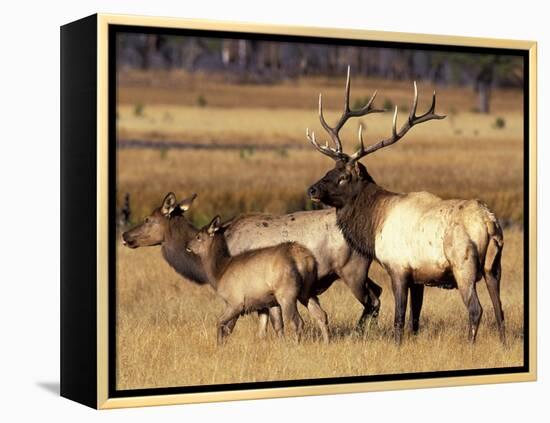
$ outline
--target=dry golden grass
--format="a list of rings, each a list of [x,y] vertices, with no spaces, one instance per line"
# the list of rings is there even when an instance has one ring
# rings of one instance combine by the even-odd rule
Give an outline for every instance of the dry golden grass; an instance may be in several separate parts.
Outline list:
[[[276,338],[270,328],[268,339],[258,340],[256,336],[257,320],[255,314],[239,318],[235,331],[223,347],[216,347],[216,319],[223,309],[223,304],[208,286],[197,286],[183,280],[162,259],[159,246],[132,250],[117,245],[118,262],[117,383],[119,389],[123,389],[331,377],[516,366],[523,365],[523,233],[516,229],[506,231],[503,263],[502,298],[507,327],[508,347],[502,347],[498,339],[492,307],[484,282],[477,285],[484,312],[476,345],[472,346],[467,343],[467,313],[457,290],[426,289],[420,332],[416,337],[408,334],[401,349],[395,346],[392,339],[393,299],[387,275],[376,265],[370,275],[383,286],[382,307],[378,323],[371,326],[364,337],[356,333],[354,329],[362,308],[340,281],[319,298],[328,316],[332,342],[326,346],[319,342],[320,332],[301,305],[300,312],[306,323],[306,338],[301,342]]]
[[[328,138],[320,126],[316,109],[312,106],[311,110],[302,109],[236,108],[226,109],[222,108],[164,105],[156,105],[143,109],[142,115],[136,115],[133,106],[121,105],[118,109],[118,131],[120,139],[143,140],[166,140],[206,144],[219,143],[254,145],[261,144],[306,146],[305,129],[309,127],[323,140]],[[451,141],[463,146],[472,146],[483,140],[493,142],[521,142],[523,134],[523,120],[520,114],[508,112],[498,115],[505,120],[506,129],[498,129],[494,127],[496,116],[466,112],[450,115],[443,121],[433,122],[415,127],[408,136],[406,144],[411,144],[410,139],[416,139],[414,148],[421,148],[425,143]],[[392,112],[374,115],[350,122],[341,132],[342,139],[349,142],[348,148],[354,148],[358,141],[357,134],[359,121],[366,127],[366,140],[376,140],[388,137],[391,133]],[[327,110],[326,115],[327,121],[334,122],[340,115],[340,111]],[[398,120],[399,125],[409,114],[405,111],[401,111]]]
[[[117,333],[117,382],[120,389],[412,372],[522,365],[523,355],[523,141],[520,91],[498,91],[494,96],[492,116],[469,112],[476,102],[472,92],[455,89],[440,89],[438,108],[443,114],[454,111],[446,120],[427,123],[413,129],[400,143],[363,160],[377,183],[392,191],[430,191],[445,198],[479,198],[488,204],[506,226],[502,299],[507,320],[509,347],[502,348],[496,334],[493,311],[483,282],[477,285],[485,312],[476,346],[466,343],[467,313],[457,292],[427,288],[420,335],[408,338],[399,350],[392,340],[393,300],[387,276],[375,265],[370,275],[384,286],[379,322],[363,337],[352,330],[361,313],[361,307],[341,283],[337,283],[320,299],[329,316],[332,343],[326,347],[319,343],[317,330],[302,308],[309,334],[300,344],[271,337],[259,342],[255,335],[257,319],[253,315],[240,319],[230,342],[221,349],[215,346],[215,322],[223,306],[210,289],[185,282],[163,261],[158,247],[129,250],[118,245],[117,274],[118,310]],[[327,106],[327,119],[334,120],[342,100],[343,80],[311,79],[268,86],[229,84],[218,78],[178,73],[157,75],[134,73],[119,76],[118,139],[177,140],[200,143],[269,144],[280,147],[274,151],[119,149],[117,163],[117,202],[130,192],[134,223],[141,219],[160,203],[169,190],[181,197],[194,192],[200,194],[188,216],[197,225],[202,225],[218,212],[225,218],[251,211],[282,213],[311,208],[304,191],[334,164],[306,144],[305,127],[313,128],[321,139],[325,139],[317,120],[316,95],[322,89]],[[386,97],[400,106],[411,101],[410,84],[354,80],[353,95],[366,96],[372,87],[380,88],[380,105]],[[367,144],[389,135],[392,126],[390,113],[364,118]],[[356,148],[357,121],[342,132],[346,151]],[[420,85],[421,110],[429,99],[429,86]],[[497,114],[505,119],[505,128],[495,129],[494,124]],[[196,106],[198,95],[207,99],[206,107]],[[300,145],[304,149],[283,149],[282,145]]]
[[[284,213],[305,209],[311,206],[306,197],[305,189],[333,166],[333,161],[312,150],[289,150],[285,152],[256,152],[243,158],[240,151],[152,150],[120,150],[118,154],[118,201],[129,191],[135,220],[140,219],[157,207],[167,192],[173,190],[179,197],[195,192],[200,195],[190,213],[191,219],[198,224],[203,224],[216,213],[221,213],[225,219],[242,212],[263,211],[273,213]],[[523,218],[523,205],[522,158],[514,144],[502,142],[497,148],[489,143],[477,143],[475,152],[456,143],[445,143],[446,148],[438,141],[423,148],[412,148],[413,139],[409,145],[405,144],[377,153],[376,157],[363,160],[377,182],[388,189],[400,192],[427,190],[448,198],[478,198],[486,202],[497,214],[503,222],[521,222]]]
[[[119,71],[117,99],[120,105],[142,105],[146,107],[153,105],[178,105],[195,106],[200,102],[199,96],[205,101],[207,106],[227,108],[300,108],[315,112],[317,106],[317,97],[321,90],[327,108],[339,109],[342,105],[345,82],[345,73],[340,78],[328,77],[307,77],[266,85],[237,83],[226,76],[199,72],[191,74],[178,70],[172,71]],[[412,81],[397,81],[361,78],[354,75],[352,69],[352,86],[351,97],[352,103],[358,98],[362,99],[371,95],[374,90],[378,90],[378,102],[381,106],[386,99],[399,106],[408,106],[412,99]],[[471,111],[478,105],[477,96],[472,88],[435,86],[425,81],[418,81],[420,97],[429,103],[432,91],[437,87],[438,97],[438,106],[442,112],[448,112],[453,109],[457,111]],[[522,91],[513,89],[506,89],[493,96],[491,104],[494,113],[521,111],[522,103]]]

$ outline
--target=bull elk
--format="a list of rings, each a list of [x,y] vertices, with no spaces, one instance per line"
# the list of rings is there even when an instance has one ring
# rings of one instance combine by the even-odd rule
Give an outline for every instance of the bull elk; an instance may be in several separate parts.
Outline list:
[[[335,167],[309,188],[308,193],[311,199],[336,208],[337,223],[345,238],[353,248],[369,259],[378,261],[389,274],[395,299],[394,329],[396,342],[401,344],[407,304],[408,286],[411,291],[411,310],[414,331],[418,330],[418,322],[422,305],[424,285],[458,288],[469,313],[469,339],[474,343],[482,313],[482,309],[476,290],[476,282],[484,277],[493,306],[501,342],[505,342],[504,319],[500,297],[501,259],[503,244],[503,233],[496,216],[479,200],[444,200],[428,192],[396,193],[385,190],[375,182],[360,159],[401,140],[414,125],[446,117],[435,113],[436,95],[434,90],[431,106],[426,113],[417,116],[418,91],[414,82],[414,97],[408,118],[398,132],[397,127],[397,106],[394,112],[391,136],[367,147],[364,147],[361,124],[358,134],[360,148],[351,156],[343,152],[339,131],[349,118],[384,111],[373,107],[376,91],[361,110],[350,110],[349,102],[350,86],[350,71],[348,67],[343,114],[335,126],[331,128],[324,119],[321,94],[319,98],[319,116],[322,126],[328,133],[334,146],[318,144],[313,132],[306,131],[307,138],[318,151],[336,161]]]
[[[342,235],[336,224],[336,213],[334,209],[300,212],[280,216],[262,214],[242,215],[224,225],[224,233],[231,255],[236,255],[252,249],[257,249],[293,241],[299,242],[312,252],[317,262],[318,270],[318,278],[315,284],[316,295],[320,295],[339,278],[344,282],[364,308],[357,327],[362,328],[369,317],[377,315],[380,305],[379,297],[382,289],[368,277],[370,261],[351,249]],[[187,243],[196,235],[197,229],[186,219],[186,213],[195,199],[196,195],[178,202],[174,193],[168,193],[160,206],[156,208],[138,225],[122,234],[123,244],[130,248],[134,248],[160,245],[163,257],[180,275],[197,284],[207,284],[207,278],[200,260],[197,256],[186,252]],[[282,328],[280,309],[276,307],[269,309],[269,316],[275,331],[279,332]],[[268,310],[260,310],[259,334],[262,338],[266,334],[268,318]]]
[[[200,230],[187,246],[187,252],[192,253],[201,258],[208,281],[220,297],[224,300],[226,307],[218,321],[217,330],[218,345],[223,343],[224,338],[230,335],[240,315],[260,309],[271,308],[278,305],[282,309],[283,323],[290,323],[299,339],[302,329],[303,323],[297,308],[298,299],[307,309],[320,326],[325,344],[328,340],[327,317],[314,293],[314,286],[317,279],[317,266],[314,256],[304,247],[296,243],[288,242],[273,246],[245,252],[231,257],[218,215],[209,224]]]

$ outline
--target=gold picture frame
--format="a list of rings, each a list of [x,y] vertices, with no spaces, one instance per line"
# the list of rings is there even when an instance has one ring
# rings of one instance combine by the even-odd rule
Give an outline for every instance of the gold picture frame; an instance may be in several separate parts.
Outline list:
[[[98,409],[299,396],[512,382],[535,381],[537,376],[536,276],[537,220],[537,84],[537,44],[533,41],[524,41],[361,30],[268,25],[189,19],[98,14],[62,27],[62,103],[62,128],[68,128],[62,132],[62,250],[62,273],[62,367],[61,394],[66,397]],[[109,223],[110,216],[109,171],[110,108],[114,105],[109,90],[109,63],[110,29],[115,26],[130,26],[148,28],[198,30],[306,37],[321,37],[334,40],[363,40],[384,42],[497,49],[511,49],[524,52],[528,63],[527,79],[528,111],[526,124],[528,131],[528,174],[528,243],[529,254],[524,265],[528,268],[528,316],[527,369],[518,372],[444,377],[405,378],[400,380],[387,380],[314,385],[222,390],[209,392],[172,393],[112,396],[109,389],[109,350],[112,340],[109,336],[109,307],[113,306],[109,296],[110,248]],[[89,204],[94,204],[95,208],[83,223],[70,218],[71,202],[75,200],[76,191],[64,182],[79,177],[82,168],[77,160],[84,160],[78,147],[68,145],[87,128],[94,130],[80,143],[88,143],[87,157],[94,155],[95,172],[87,174],[85,183],[92,181],[96,187],[89,194]],[[68,232],[84,230],[80,225],[87,225],[88,234],[95,233],[97,242],[88,255],[76,259],[71,256],[72,241]],[[70,96],[79,87],[78,72],[70,67],[86,53],[87,64],[95,66],[85,88],[92,91],[84,98]],[[75,286],[74,268],[79,265],[89,269],[90,278],[77,282],[88,286],[84,293],[81,285]],[[80,114],[88,113],[87,123],[79,128],[74,128]],[[87,100],[95,103],[95,109],[75,104]],[[75,310],[74,303],[85,301],[87,306]],[[91,343],[95,351],[88,354],[84,353]],[[92,51],[75,53],[78,48]],[[90,84],[95,76],[95,88]]]

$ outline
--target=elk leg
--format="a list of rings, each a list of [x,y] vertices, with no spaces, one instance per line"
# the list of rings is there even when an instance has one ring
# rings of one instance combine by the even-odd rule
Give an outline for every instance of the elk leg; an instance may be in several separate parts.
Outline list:
[[[468,287],[466,287],[460,290],[463,300],[468,310],[469,314],[469,329],[468,338],[471,343],[475,342],[476,337],[479,325],[482,315],[483,311],[477,294],[475,286],[475,281]]]
[[[505,336],[505,330],[504,315],[500,298],[500,284],[501,268],[500,257],[498,257],[498,262],[490,269],[485,269],[484,276],[487,287],[492,303],[501,341],[504,345],[506,341]]]
[[[359,266],[354,263],[350,263],[338,271],[338,275],[348,287],[357,300],[363,305],[364,309],[362,314],[356,326],[358,331],[363,332],[367,322],[370,317],[377,317],[380,306],[380,302],[379,297],[383,289],[368,277],[368,272],[370,267],[370,263],[365,266]]]
[[[395,302],[394,327],[395,344],[400,345],[402,342],[406,313],[408,294],[408,286],[406,276],[393,274],[391,276],[392,286]]]
[[[267,328],[269,317],[269,313],[267,309],[262,309],[257,311],[258,319],[259,319],[258,328],[258,337],[261,339],[265,338],[267,334]]]
[[[298,311],[297,306],[297,295],[279,298],[278,302],[282,309],[283,321],[285,325],[290,324],[295,333],[296,339],[298,342],[300,339],[303,327],[303,321]]]
[[[424,285],[420,284],[415,284],[413,281],[410,285],[411,303],[411,326],[413,334],[417,334],[419,329],[419,320],[422,307],[423,303]]]
[[[277,336],[281,337],[284,333],[283,319],[282,316],[281,308],[278,306],[274,306],[269,308],[269,315],[272,326]]]
[[[455,230],[454,236],[452,239],[452,243],[447,254],[452,265],[453,275],[457,283],[457,286],[469,313],[469,328],[468,337],[472,344],[475,340],[483,311],[476,291],[476,286],[478,263],[477,251],[468,238],[459,236],[461,234],[460,228]]]
[[[218,320],[217,329],[217,341],[218,345],[222,345],[225,337],[229,335],[235,325],[241,310],[234,308],[230,307],[226,307],[222,315]],[[228,332],[228,327],[230,329]]]
[[[321,308],[318,297],[310,297],[307,303],[307,307],[310,314],[316,321],[321,331],[324,343],[328,345],[329,339],[328,324],[328,320],[326,312]]]
[[[224,332],[225,336],[229,336],[232,332],[236,324],[237,320],[237,318],[232,318],[224,327]]]
[[[368,291],[368,301],[365,307],[364,315],[366,312],[367,316],[366,317],[372,316],[373,318],[377,318],[380,310],[381,303],[379,299],[383,290],[382,287],[377,284],[371,279],[367,276],[367,280],[366,287]]]
[[[359,332],[362,333],[364,332],[367,322],[371,319],[375,322],[378,316],[381,304],[379,298],[382,292],[382,287],[376,284],[373,280],[366,276],[366,280],[364,283],[365,294],[363,304],[364,308],[363,312],[356,326]]]

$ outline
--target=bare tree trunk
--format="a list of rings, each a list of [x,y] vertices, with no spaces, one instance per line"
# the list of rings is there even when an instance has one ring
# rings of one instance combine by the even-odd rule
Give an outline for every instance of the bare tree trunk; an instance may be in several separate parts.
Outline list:
[[[479,106],[479,111],[482,113],[489,113],[490,109],[490,99],[491,87],[493,82],[495,69],[498,60],[498,56],[494,56],[492,60],[482,66],[476,78],[476,90],[478,94]]]
[[[241,69],[246,69],[248,64],[248,51],[249,49],[247,45],[247,41],[245,40],[239,40],[238,43],[238,62]]]
[[[156,51],[157,47],[157,36],[153,34],[147,34],[146,37],[145,44],[143,48],[142,55],[142,68],[145,70],[151,69],[153,61],[153,57]]]
[[[489,113],[490,109],[490,100],[491,94],[490,85],[485,82],[479,83],[477,88],[478,94],[478,108],[481,113]]]
[[[232,58],[231,51],[231,43],[232,41],[226,39],[222,41],[221,52],[221,54],[222,62],[225,67],[229,66],[230,63]]]

